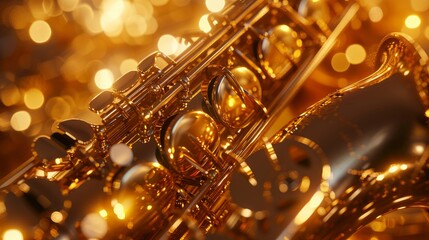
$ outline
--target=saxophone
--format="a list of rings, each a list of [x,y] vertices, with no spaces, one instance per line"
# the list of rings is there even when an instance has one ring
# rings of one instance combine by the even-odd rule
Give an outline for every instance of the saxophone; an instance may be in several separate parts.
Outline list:
[[[406,35],[395,32],[384,39],[377,50],[376,69],[370,76],[327,96],[290,122],[283,122],[281,115],[301,86],[324,58],[346,26],[357,12],[359,5],[353,1],[324,2],[323,6],[330,9],[330,16],[317,16],[308,2],[293,2],[274,0],[240,0],[231,2],[222,12],[209,17],[211,31],[205,35],[183,37],[189,46],[183,53],[173,58],[161,52],[152,53],[140,62],[137,69],[122,76],[114,83],[112,89],[101,92],[89,104],[89,109],[99,115],[102,124],[89,123],[80,119],[70,119],[59,122],[53,135],[38,137],[33,144],[33,157],[0,181],[0,232],[18,231],[22,239],[345,239],[378,217],[391,211],[413,207],[428,207],[428,106],[428,61],[425,52]]]

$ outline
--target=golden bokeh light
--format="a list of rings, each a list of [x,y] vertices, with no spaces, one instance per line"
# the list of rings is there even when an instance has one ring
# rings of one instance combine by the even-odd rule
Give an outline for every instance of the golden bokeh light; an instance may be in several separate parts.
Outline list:
[[[101,17],[99,12],[98,11],[94,11],[89,4],[83,3],[85,4],[79,4],[76,9],[72,12],[73,16],[74,19],[81,25],[85,27],[87,32],[91,34],[95,34],[99,33],[103,31],[101,27],[100,20]]]
[[[102,69],[96,72],[94,79],[95,83],[98,88],[103,90],[105,89],[109,89],[112,85],[114,81],[114,77],[112,72],[108,69],[104,68],[106,69]]]
[[[52,212],[51,216],[51,220],[56,223],[60,223],[64,220],[64,216],[61,212],[57,211],[53,211],[55,212]]]
[[[374,7],[373,7],[369,10],[368,15],[369,13],[369,19],[373,22],[380,22],[382,19],[384,14],[383,13],[382,9],[380,7],[376,6]]]
[[[29,29],[29,33],[30,37],[34,42],[39,43],[43,43],[47,42],[50,38],[52,33],[50,25],[45,21],[41,20],[37,20],[32,23]]]
[[[1,99],[2,103],[6,106],[11,106],[16,104],[20,101],[21,97],[21,95],[19,90],[15,85],[11,85],[9,86],[4,88],[1,92]]]
[[[102,13],[100,19],[100,25],[105,34],[110,37],[116,37],[121,34],[124,27],[124,22],[123,15],[125,11],[126,7],[126,2],[122,0],[104,0],[101,5]]]
[[[129,58],[124,60],[123,60],[120,65],[120,73],[123,74],[128,73],[126,72],[132,71],[137,69],[138,62],[134,59]]]
[[[91,33],[97,33],[101,32],[101,27],[99,22],[96,18],[96,14],[89,4],[85,3],[83,4],[79,4],[76,8],[72,13],[74,20],[82,26],[86,28],[86,30],[90,32]]]
[[[52,119],[57,120],[62,120],[66,118],[70,117],[71,111],[71,107],[69,103],[64,99],[66,98],[59,97],[55,97],[48,100],[45,105],[45,110],[46,112]]]
[[[377,232],[381,232],[385,231],[386,227],[386,226],[385,222],[381,221],[376,221],[378,220],[374,221],[369,225],[373,231]]]
[[[146,36],[147,35],[151,35],[155,33],[158,29],[158,21],[153,17],[151,17],[146,20],[147,22]]]
[[[31,124],[31,118],[30,114],[26,111],[18,111],[13,114],[10,120],[11,127],[16,131],[24,131],[28,129]]]
[[[223,9],[225,5],[225,1],[223,0],[206,0],[205,3],[205,4],[207,8],[210,12],[219,12]]]
[[[100,19],[100,24],[101,28],[107,36],[111,37],[115,37],[119,36],[122,32],[123,28],[123,22],[122,18],[118,17],[115,17],[109,14],[103,14]]]
[[[171,55],[175,53],[178,49],[178,43],[177,39],[173,36],[169,34],[164,34],[166,35],[161,36],[158,41],[158,46],[157,44],[159,51],[160,51],[167,55]]]
[[[421,23],[421,21],[420,17],[414,14],[410,15],[405,19],[405,25],[407,28],[414,29],[419,27]]]
[[[337,72],[344,72],[349,68],[350,64],[350,63],[347,58],[345,53],[343,53],[339,52],[341,53],[337,53],[332,57],[331,61],[331,65],[333,69]]]
[[[150,0],[151,3],[155,6],[162,6],[167,4],[169,0]]]
[[[32,21],[31,19],[31,15],[28,10],[28,9],[23,6],[19,6],[19,5],[13,7],[9,15],[9,20],[12,26],[16,29],[22,29],[26,28],[28,23]]]
[[[411,6],[414,11],[423,12],[429,10],[429,1],[425,0],[410,0]]]
[[[146,33],[147,29],[147,24],[145,18],[141,16],[137,15],[133,15],[133,16],[128,17],[125,22],[125,28],[127,33],[132,37],[138,37],[142,36]]]
[[[84,236],[89,239],[102,239],[107,233],[108,229],[108,225],[105,219],[98,214],[96,213],[91,213],[87,215],[82,219],[80,228]]]
[[[123,220],[124,220],[126,216],[125,215],[125,209],[123,205],[119,203],[116,203],[113,208],[113,210],[118,219]]]
[[[66,12],[71,12],[71,11],[75,10],[79,3],[79,0],[58,0],[58,5],[60,8],[62,10]]]
[[[364,47],[362,45],[358,44],[353,44],[348,47],[347,48],[345,53],[346,55],[347,60],[352,64],[356,64],[355,65],[362,63],[366,58],[367,54]]]
[[[22,232],[17,229],[7,229],[3,234],[3,240],[23,240],[24,238]]]
[[[101,8],[104,14],[108,15],[111,18],[117,18],[121,17],[126,6],[126,2],[123,0],[103,0],[101,6]]]
[[[44,96],[41,90],[40,90],[36,88],[32,88],[25,92],[24,97],[24,102],[28,109],[38,109],[43,105],[44,101]]]
[[[210,32],[211,31],[211,27],[208,20],[208,14],[206,14],[202,16],[199,21],[199,26],[200,30],[206,33]]]
[[[107,211],[104,209],[103,209],[99,211],[99,215],[104,218],[106,218],[108,215]]]

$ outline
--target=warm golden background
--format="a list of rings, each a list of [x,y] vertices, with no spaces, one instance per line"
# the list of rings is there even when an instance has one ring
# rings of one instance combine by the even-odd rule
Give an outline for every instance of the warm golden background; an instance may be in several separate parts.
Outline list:
[[[213,1],[190,0],[9,0],[0,2],[0,178],[31,156],[31,142],[36,136],[51,133],[51,126],[57,121],[73,117],[90,118],[87,108],[89,100],[102,89],[109,88],[114,80],[125,73],[136,68],[137,64],[145,55],[158,49],[175,56],[185,47],[177,39],[180,34],[192,31],[205,31],[204,16],[209,13],[219,11],[225,2],[221,0]],[[344,86],[370,73],[373,59],[378,42],[389,32],[398,31],[408,33],[429,52],[429,0],[398,1],[394,0],[361,0],[362,9],[343,35],[332,52],[297,96],[291,109],[291,115],[297,114],[310,104],[336,89]],[[373,226],[376,231],[388,227],[387,223],[380,223]],[[389,239],[379,236],[370,239]]]

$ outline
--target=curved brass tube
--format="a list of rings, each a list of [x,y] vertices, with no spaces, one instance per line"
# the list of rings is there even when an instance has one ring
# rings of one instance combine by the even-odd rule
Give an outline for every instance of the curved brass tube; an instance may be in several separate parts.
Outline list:
[[[327,158],[331,171],[329,179],[329,191],[324,192],[323,199],[319,199],[318,204],[311,207],[306,205],[304,211],[313,211],[306,221],[299,220],[300,212],[280,235],[286,239],[345,239],[376,218],[391,211],[411,207],[429,207],[429,154],[429,129],[427,124],[428,96],[427,85],[429,81],[427,59],[426,54],[405,35],[395,33],[386,37],[379,47],[376,61],[379,67],[371,76],[356,83],[329,96],[312,107],[286,128],[281,134],[286,140],[292,136],[300,136],[310,139],[318,145]]]

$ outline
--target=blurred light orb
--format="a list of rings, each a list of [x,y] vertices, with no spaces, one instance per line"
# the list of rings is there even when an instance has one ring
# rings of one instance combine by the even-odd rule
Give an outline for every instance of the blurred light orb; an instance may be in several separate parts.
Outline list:
[[[383,13],[383,12],[381,8],[377,6],[370,8],[368,15],[369,13],[369,17],[372,22],[380,22],[382,19],[384,14]]]
[[[411,6],[414,11],[423,12],[429,10],[429,1],[419,0],[410,0]]]
[[[121,167],[130,165],[133,160],[134,155],[131,149],[127,145],[123,143],[119,143],[112,146],[109,151],[111,160],[116,164]]]
[[[158,6],[162,6],[168,3],[169,0],[151,0],[149,1],[153,4],[151,5]]]
[[[146,35],[151,35],[155,33],[157,31],[158,27],[158,23],[156,19],[152,16],[148,19],[146,19],[147,24],[147,28],[145,34]]]
[[[24,239],[23,235],[19,230],[15,229],[9,229],[5,231],[2,237],[3,237],[3,240],[22,240]]]
[[[164,34],[166,35],[161,36],[158,41],[158,47],[159,51],[160,51],[167,55],[171,55],[175,53],[178,49],[178,43],[177,39],[173,36],[168,34]]]
[[[93,21],[94,17],[94,12],[90,5],[85,3],[83,4],[81,4],[78,6],[76,8],[72,13],[74,20],[83,26],[85,26],[86,25],[88,21]]]
[[[23,29],[27,27],[28,22],[30,22],[32,21],[31,14],[30,14],[28,9],[22,5],[17,5],[12,8],[10,13],[9,16],[9,20],[12,26],[16,29]]]
[[[102,32],[103,30],[100,23],[101,15],[99,12],[92,12],[92,14],[84,19],[84,23],[88,33],[93,34],[97,34]]]
[[[107,211],[104,209],[100,210],[98,213],[101,217],[106,218],[108,215]]]
[[[206,14],[202,16],[199,21],[199,26],[200,30],[206,33],[210,32],[211,31],[211,27],[208,20],[208,14]]]
[[[80,0],[58,0],[58,4],[61,10],[67,12],[71,12],[76,9],[77,6]]]
[[[117,202],[113,205],[113,210],[118,219],[123,220],[126,218],[125,212],[125,208],[124,207],[121,203]]]
[[[13,114],[10,120],[11,127],[16,131],[24,131],[28,129],[31,123],[31,118],[30,114],[26,111],[18,111]]]
[[[350,64],[350,63],[347,58],[345,53],[337,53],[332,57],[331,61],[331,65],[333,69],[337,72],[344,72],[349,68]]]
[[[95,74],[94,80],[97,87],[102,90],[111,88],[112,85],[114,81],[114,77],[112,72],[108,69],[105,68],[100,70]]]
[[[102,218],[99,214],[95,213],[91,213],[87,215],[86,215],[81,222],[81,230],[84,236],[89,239],[101,239],[106,235],[108,228],[108,226],[106,220]]]
[[[405,25],[407,28],[414,29],[419,27],[421,23],[421,21],[420,17],[414,14],[410,15],[405,19]]]
[[[139,37],[143,36],[146,32],[147,28],[147,24],[145,18],[141,16],[137,15],[133,15],[133,16],[128,17],[125,22],[125,28],[129,36],[134,37]]]
[[[47,42],[50,38],[52,33],[50,25],[46,22],[42,20],[37,20],[32,23],[29,29],[29,33],[30,37],[34,42],[39,43],[43,43]]]
[[[100,18],[100,24],[101,28],[107,36],[111,37],[115,37],[119,36],[122,32],[123,28],[123,23],[122,18],[113,16],[108,13],[106,14],[102,14]]]
[[[120,65],[120,70],[121,74],[125,74],[130,71],[136,70],[138,65],[138,62],[134,59],[129,58],[124,60],[123,60]]]
[[[1,100],[5,106],[11,106],[16,104],[20,101],[21,97],[21,95],[19,90],[15,85],[11,85],[2,89],[1,93],[0,91],[1,96]]]
[[[64,97],[53,97],[48,100],[45,105],[45,110],[46,112],[52,119],[57,120],[63,120],[64,118],[68,118],[72,112],[72,109],[70,105],[66,100],[68,98]]]
[[[362,45],[358,44],[353,44],[348,47],[347,48],[345,53],[346,55],[347,60],[352,64],[356,64],[355,65],[362,63],[365,60],[367,55],[365,49]]]
[[[34,110],[34,109],[38,109],[43,105],[44,101],[44,96],[42,92],[38,89],[36,88],[32,88],[25,92],[24,97],[24,102],[27,107],[28,108]]]
[[[126,6],[126,2],[123,0],[103,0],[101,7],[102,11],[103,9],[103,14],[108,16],[110,18],[115,19],[120,18],[124,11]]]
[[[206,0],[205,3],[205,4],[207,8],[210,12],[220,12],[225,6],[225,1],[223,0]]]
[[[51,217],[50,217],[52,221],[56,223],[60,223],[64,220],[64,216],[61,212],[57,211],[55,211],[51,213]]]

